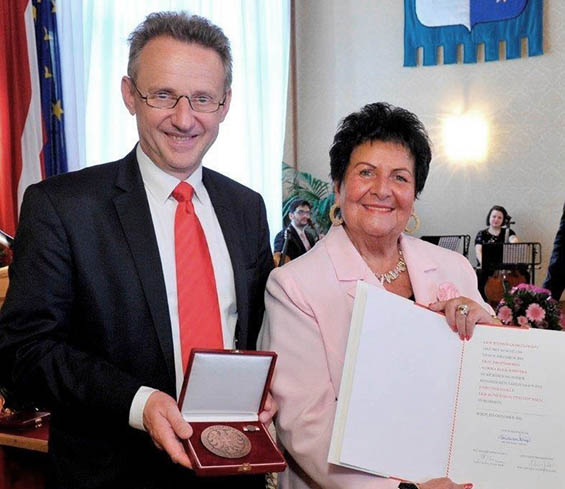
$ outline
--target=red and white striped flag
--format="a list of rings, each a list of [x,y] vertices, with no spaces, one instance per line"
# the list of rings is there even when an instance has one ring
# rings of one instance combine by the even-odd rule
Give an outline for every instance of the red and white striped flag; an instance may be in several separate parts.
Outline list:
[[[13,236],[16,228],[19,208],[26,187],[42,179],[44,175],[41,159],[43,140],[40,95],[35,38],[33,8],[31,0],[1,0],[0,5],[0,229]]]

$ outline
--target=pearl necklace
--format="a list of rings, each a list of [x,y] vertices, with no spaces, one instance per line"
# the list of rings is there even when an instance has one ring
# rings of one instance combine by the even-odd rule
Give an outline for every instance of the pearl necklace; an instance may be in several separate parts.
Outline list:
[[[389,284],[395,280],[399,277],[401,273],[405,272],[407,269],[406,264],[403,258],[402,252],[399,247],[398,251],[399,253],[399,260],[394,268],[382,274],[374,273],[377,278],[380,282],[383,286],[385,281]]]

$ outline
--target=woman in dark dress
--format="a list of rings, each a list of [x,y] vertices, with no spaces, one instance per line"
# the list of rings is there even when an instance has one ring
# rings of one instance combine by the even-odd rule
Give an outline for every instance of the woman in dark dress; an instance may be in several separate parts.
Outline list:
[[[510,217],[504,207],[495,204],[488,212],[486,220],[487,228],[478,232],[475,239],[475,252],[477,260],[477,265],[478,287],[481,294],[485,300],[487,299],[484,289],[486,283],[493,270],[485,269],[482,265],[482,248],[483,244],[498,243],[514,243],[518,242],[518,238],[515,232],[509,228]]]

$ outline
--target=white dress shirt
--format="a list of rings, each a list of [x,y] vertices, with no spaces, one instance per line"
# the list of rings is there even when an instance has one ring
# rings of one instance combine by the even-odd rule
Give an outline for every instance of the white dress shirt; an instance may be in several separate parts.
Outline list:
[[[147,196],[160,256],[166,289],[174,352],[177,398],[181,390],[184,376],[180,342],[174,235],[174,224],[177,201],[172,197],[172,193],[180,180],[162,170],[151,161],[138,144],[136,150],[136,155]],[[207,241],[215,276],[221,320],[224,348],[230,349],[234,347],[234,340],[237,317],[237,310],[233,269],[223,234],[209,196],[202,181],[202,166],[199,166],[186,181],[194,188],[193,205],[202,226]],[[149,396],[155,389],[143,386],[139,389],[134,398],[130,410],[129,423],[133,428],[143,429],[143,410]]]
[[[296,226],[295,225],[292,221],[292,225],[297,232],[297,233],[301,240],[307,252],[311,247],[310,242],[309,242],[304,230],[304,228],[301,229]]]

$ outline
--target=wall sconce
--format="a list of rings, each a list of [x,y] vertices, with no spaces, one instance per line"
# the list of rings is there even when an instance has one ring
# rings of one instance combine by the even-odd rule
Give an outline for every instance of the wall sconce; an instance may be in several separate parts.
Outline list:
[[[449,116],[444,120],[443,127],[443,141],[445,154],[449,160],[459,163],[479,163],[486,160],[488,152],[488,125],[486,121],[480,114],[472,113],[466,113],[464,114]]]

